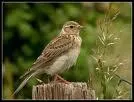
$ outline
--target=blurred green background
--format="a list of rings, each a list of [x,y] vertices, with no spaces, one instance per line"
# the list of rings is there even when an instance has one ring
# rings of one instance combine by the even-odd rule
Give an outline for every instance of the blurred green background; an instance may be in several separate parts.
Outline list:
[[[3,3],[3,99],[9,99],[13,98],[22,99],[31,99],[32,91],[32,86],[38,82],[34,78],[30,80],[27,84],[15,97],[10,96],[22,81],[18,79],[32,64],[41,53],[44,48],[52,39],[58,35],[63,25],[67,21],[73,20],[78,22],[85,27],[81,32],[80,36],[81,36],[83,40],[82,45],[81,51],[76,64],[67,72],[63,73],[62,75],[66,80],[79,82],[77,81],[87,82],[89,79],[90,73],[95,74],[92,70],[94,69],[93,65],[90,62],[91,58],[89,57],[92,53],[91,49],[95,47],[95,42],[97,38],[97,26],[96,24],[98,19],[104,17],[105,13],[109,6],[109,3],[88,3],[88,2],[79,3]],[[114,30],[118,32],[123,31],[120,35],[121,43],[118,48],[118,51],[122,57],[127,59],[128,63],[126,64],[125,69],[120,70],[119,74],[124,77],[131,82],[131,75],[132,77],[131,70],[131,41],[132,37],[131,33],[131,3],[113,3],[114,7],[120,9],[120,13],[115,22],[114,21],[114,26],[115,26]],[[98,97],[101,92],[100,88],[96,88]],[[129,90],[131,92],[130,86],[127,86]],[[124,98],[128,98],[128,96],[124,96]]]

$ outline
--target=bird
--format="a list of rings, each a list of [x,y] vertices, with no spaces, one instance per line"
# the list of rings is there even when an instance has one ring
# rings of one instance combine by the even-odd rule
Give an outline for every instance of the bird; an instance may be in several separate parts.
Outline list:
[[[24,79],[17,89],[14,91],[13,95],[14,95],[20,91],[26,84],[29,80],[37,75],[43,74],[45,73],[47,74],[55,77],[56,78],[54,79],[59,78],[64,81],[65,81],[63,78],[58,75],[58,74],[62,73],[67,70],[75,64],[76,64],[77,59],[80,53],[81,46],[82,40],[82,39],[80,36],[81,27],[82,28],[84,27],[80,25],[80,24],[74,21],[69,21],[65,22],[59,34],[52,40],[46,46],[43,50],[41,54],[35,61],[31,66],[20,78],[20,79],[24,78]]]

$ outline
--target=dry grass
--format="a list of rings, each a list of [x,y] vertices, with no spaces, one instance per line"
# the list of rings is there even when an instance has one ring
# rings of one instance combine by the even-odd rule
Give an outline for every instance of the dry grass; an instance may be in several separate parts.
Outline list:
[[[96,48],[92,50],[93,52],[94,53],[90,56],[95,60],[95,66],[94,64],[95,70],[94,75],[90,77],[90,83],[94,84],[94,87],[96,91],[99,89],[98,95],[97,97],[101,99],[130,99],[130,93],[131,93],[129,88],[131,87],[132,83],[129,81],[123,78],[118,75],[119,71],[124,67],[129,67],[124,65],[126,65],[126,62],[124,62],[128,59],[123,58],[120,54],[120,52],[117,53],[117,48],[121,38],[119,36],[121,32],[120,31],[116,32],[114,32],[114,27],[113,23],[116,19],[120,12],[119,9],[114,9],[110,3],[109,9],[106,14],[104,18],[99,20],[98,23],[97,27],[98,31],[98,38],[96,42]],[[112,14],[111,12],[112,10]],[[91,80],[92,78],[92,82]],[[95,85],[96,84],[98,85]]]

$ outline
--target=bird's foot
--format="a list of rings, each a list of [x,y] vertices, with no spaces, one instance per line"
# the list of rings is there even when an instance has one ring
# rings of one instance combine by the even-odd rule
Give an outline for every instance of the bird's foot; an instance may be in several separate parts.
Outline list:
[[[64,79],[60,76],[57,74],[55,74],[54,77],[54,81],[52,82],[58,82],[62,83],[69,84],[70,82]]]

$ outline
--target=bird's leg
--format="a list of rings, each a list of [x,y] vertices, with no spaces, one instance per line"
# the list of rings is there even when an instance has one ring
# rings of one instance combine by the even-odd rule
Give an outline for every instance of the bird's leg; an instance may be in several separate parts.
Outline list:
[[[70,82],[64,79],[60,76],[57,74],[55,74],[54,77],[54,82],[59,81],[57,82],[62,82],[67,84],[71,83]]]

